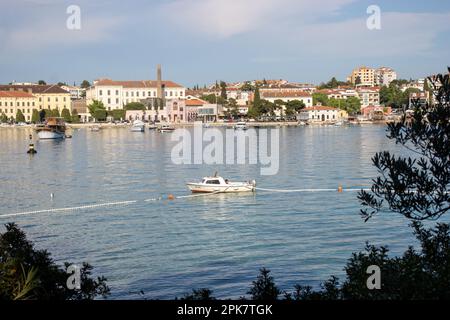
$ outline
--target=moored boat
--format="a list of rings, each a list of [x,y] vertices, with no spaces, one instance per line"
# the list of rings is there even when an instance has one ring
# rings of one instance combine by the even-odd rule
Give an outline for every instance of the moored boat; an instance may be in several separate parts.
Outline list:
[[[172,126],[168,124],[165,124],[161,126],[158,130],[161,132],[171,132],[175,130],[176,129]]]
[[[256,181],[238,182],[232,182],[219,176],[215,175],[214,177],[205,177],[199,182],[195,182],[187,183],[187,187],[194,193],[231,193],[248,192],[252,192],[256,190]]]
[[[143,121],[139,120],[135,120],[132,125],[131,130],[133,132],[144,132],[145,130],[145,123]]]
[[[234,127],[235,130],[246,130],[248,129],[247,124],[246,122],[237,122],[235,126]]]
[[[43,125],[36,126],[36,128],[35,129],[40,139],[63,139],[65,138],[65,134],[66,128],[63,118],[53,117],[49,117],[48,119],[47,117],[45,124]]]

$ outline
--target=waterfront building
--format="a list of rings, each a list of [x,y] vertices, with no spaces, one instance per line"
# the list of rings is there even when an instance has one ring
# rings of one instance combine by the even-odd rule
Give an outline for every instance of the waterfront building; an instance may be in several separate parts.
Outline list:
[[[375,70],[375,81],[374,85],[381,86],[389,86],[389,84],[393,81],[397,79],[397,73],[392,68],[386,67],[380,67]]]
[[[303,121],[314,122],[335,122],[341,120],[341,115],[346,115],[340,112],[343,111],[335,107],[323,106],[311,106],[313,107],[308,107],[301,110],[299,114],[299,120]]]
[[[61,113],[64,108],[69,109],[71,108],[71,104],[70,93],[66,91],[60,87],[56,85],[0,85],[0,91],[19,92],[26,92],[31,94],[37,98],[35,106],[36,110],[49,109],[53,110],[56,109]]]
[[[355,85],[368,86],[373,86],[376,84],[375,77],[375,69],[368,67],[364,66],[360,66],[362,67],[355,68],[352,72],[347,78],[347,82],[348,81]]]
[[[85,95],[86,90],[80,87],[76,86],[63,85],[61,88],[70,93],[72,101],[73,100],[76,100],[81,99],[86,96]]]
[[[302,101],[305,105],[305,107],[311,107],[313,101],[312,96],[310,93],[302,91],[262,91],[261,93],[260,91],[261,99],[263,99],[273,103],[277,100],[282,100],[283,102],[298,101]]]
[[[425,106],[429,101],[429,92],[421,92],[415,93],[417,92],[411,92],[409,96],[409,108],[412,108],[416,102],[421,106]]]
[[[361,87],[356,89],[356,91],[359,98],[361,102],[361,108],[364,108],[371,105],[375,106],[379,106],[380,104],[380,97],[379,92],[380,88],[378,87]]]
[[[95,100],[102,101],[107,110],[123,109],[126,104],[134,102],[141,102],[146,99],[151,98],[157,99],[158,97],[159,88],[158,81],[149,80],[135,81],[116,81],[109,79],[95,80],[93,85],[86,92],[87,105],[91,104]],[[177,99],[184,99],[185,97],[186,88],[171,81],[161,81],[161,91],[163,96],[161,98],[165,100]]]
[[[26,121],[31,122],[33,109],[36,109],[37,103],[37,97],[28,92],[20,91],[0,91],[0,115],[5,114],[9,119],[16,118],[17,112],[20,109],[24,116]]]

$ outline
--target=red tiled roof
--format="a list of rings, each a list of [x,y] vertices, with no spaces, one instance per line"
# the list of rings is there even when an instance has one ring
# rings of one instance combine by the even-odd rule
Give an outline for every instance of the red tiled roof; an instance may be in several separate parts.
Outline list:
[[[98,81],[97,81],[95,85],[100,86],[122,86],[126,88],[156,88],[157,86],[157,81],[151,80],[129,81],[116,81],[109,79],[102,79]],[[162,81],[162,84],[169,88],[182,88],[182,86],[178,84],[171,81]]]
[[[301,110],[302,111],[320,111],[331,110],[329,111],[335,110],[339,110],[338,108],[326,106],[313,106],[311,107],[307,107]]]
[[[311,97],[311,94],[306,92],[301,91],[295,92],[277,92],[263,91],[265,92],[261,92],[261,97],[264,98],[285,98],[306,97]]]
[[[56,85],[0,85],[0,91],[12,91],[10,90],[19,91],[26,91],[30,90],[34,93],[43,94],[69,94],[69,92]]]
[[[0,91],[0,97],[7,98],[33,98],[35,97],[31,94],[27,92],[21,91]]]
[[[186,106],[202,106],[207,103],[206,101],[199,99],[188,99],[190,100],[186,100],[185,103]]]

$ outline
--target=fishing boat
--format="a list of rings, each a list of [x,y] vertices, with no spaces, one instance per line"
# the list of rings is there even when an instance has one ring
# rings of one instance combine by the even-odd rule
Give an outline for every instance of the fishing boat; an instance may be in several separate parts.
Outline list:
[[[165,124],[163,125],[159,128],[160,133],[161,132],[171,132],[175,130],[176,129],[172,126],[168,124]]]
[[[48,119],[47,117],[45,124],[37,126],[36,127],[35,129],[40,139],[64,139],[65,137],[66,126],[63,118],[53,117],[49,117]]]
[[[92,132],[96,132],[100,131],[101,127],[98,125],[94,125],[90,127],[90,129]]]
[[[132,125],[131,130],[133,132],[144,132],[145,128],[145,123],[143,121],[139,120],[135,120]]]
[[[235,130],[247,130],[248,128],[246,122],[237,122],[235,126],[234,127]]]
[[[256,181],[238,182],[233,182],[216,175],[212,177],[205,177],[199,182],[195,182],[187,183],[187,187],[191,190],[192,193],[233,193],[248,192],[252,192],[256,190]]]

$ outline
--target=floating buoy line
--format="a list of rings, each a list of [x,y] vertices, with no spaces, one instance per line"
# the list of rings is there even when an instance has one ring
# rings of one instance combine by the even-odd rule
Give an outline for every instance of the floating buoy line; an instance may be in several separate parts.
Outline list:
[[[211,196],[224,192],[218,191],[217,192],[180,196],[175,196],[172,194],[168,194],[167,196],[163,197],[152,198],[144,200],[135,200],[112,202],[102,203],[71,207],[55,208],[40,210],[29,211],[12,213],[0,215],[0,218],[8,218],[12,217],[30,215],[46,213],[67,212],[83,210],[88,210],[107,207],[122,206],[127,206],[141,202],[145,203],[162,201],[164,200],[173,201],[177,199],[185,199]],[[301,193],[324,192],[336,192],[340,193],[347,192],[354,192],[363,190],[367,191],[371,189],[367,189],[343,188],[340,184],[337,189],[330,188],[318,189],[273,189],[256,187],[256,191],[278,193]],[[51,196],[52,200],[54,196],[52,192]]]

